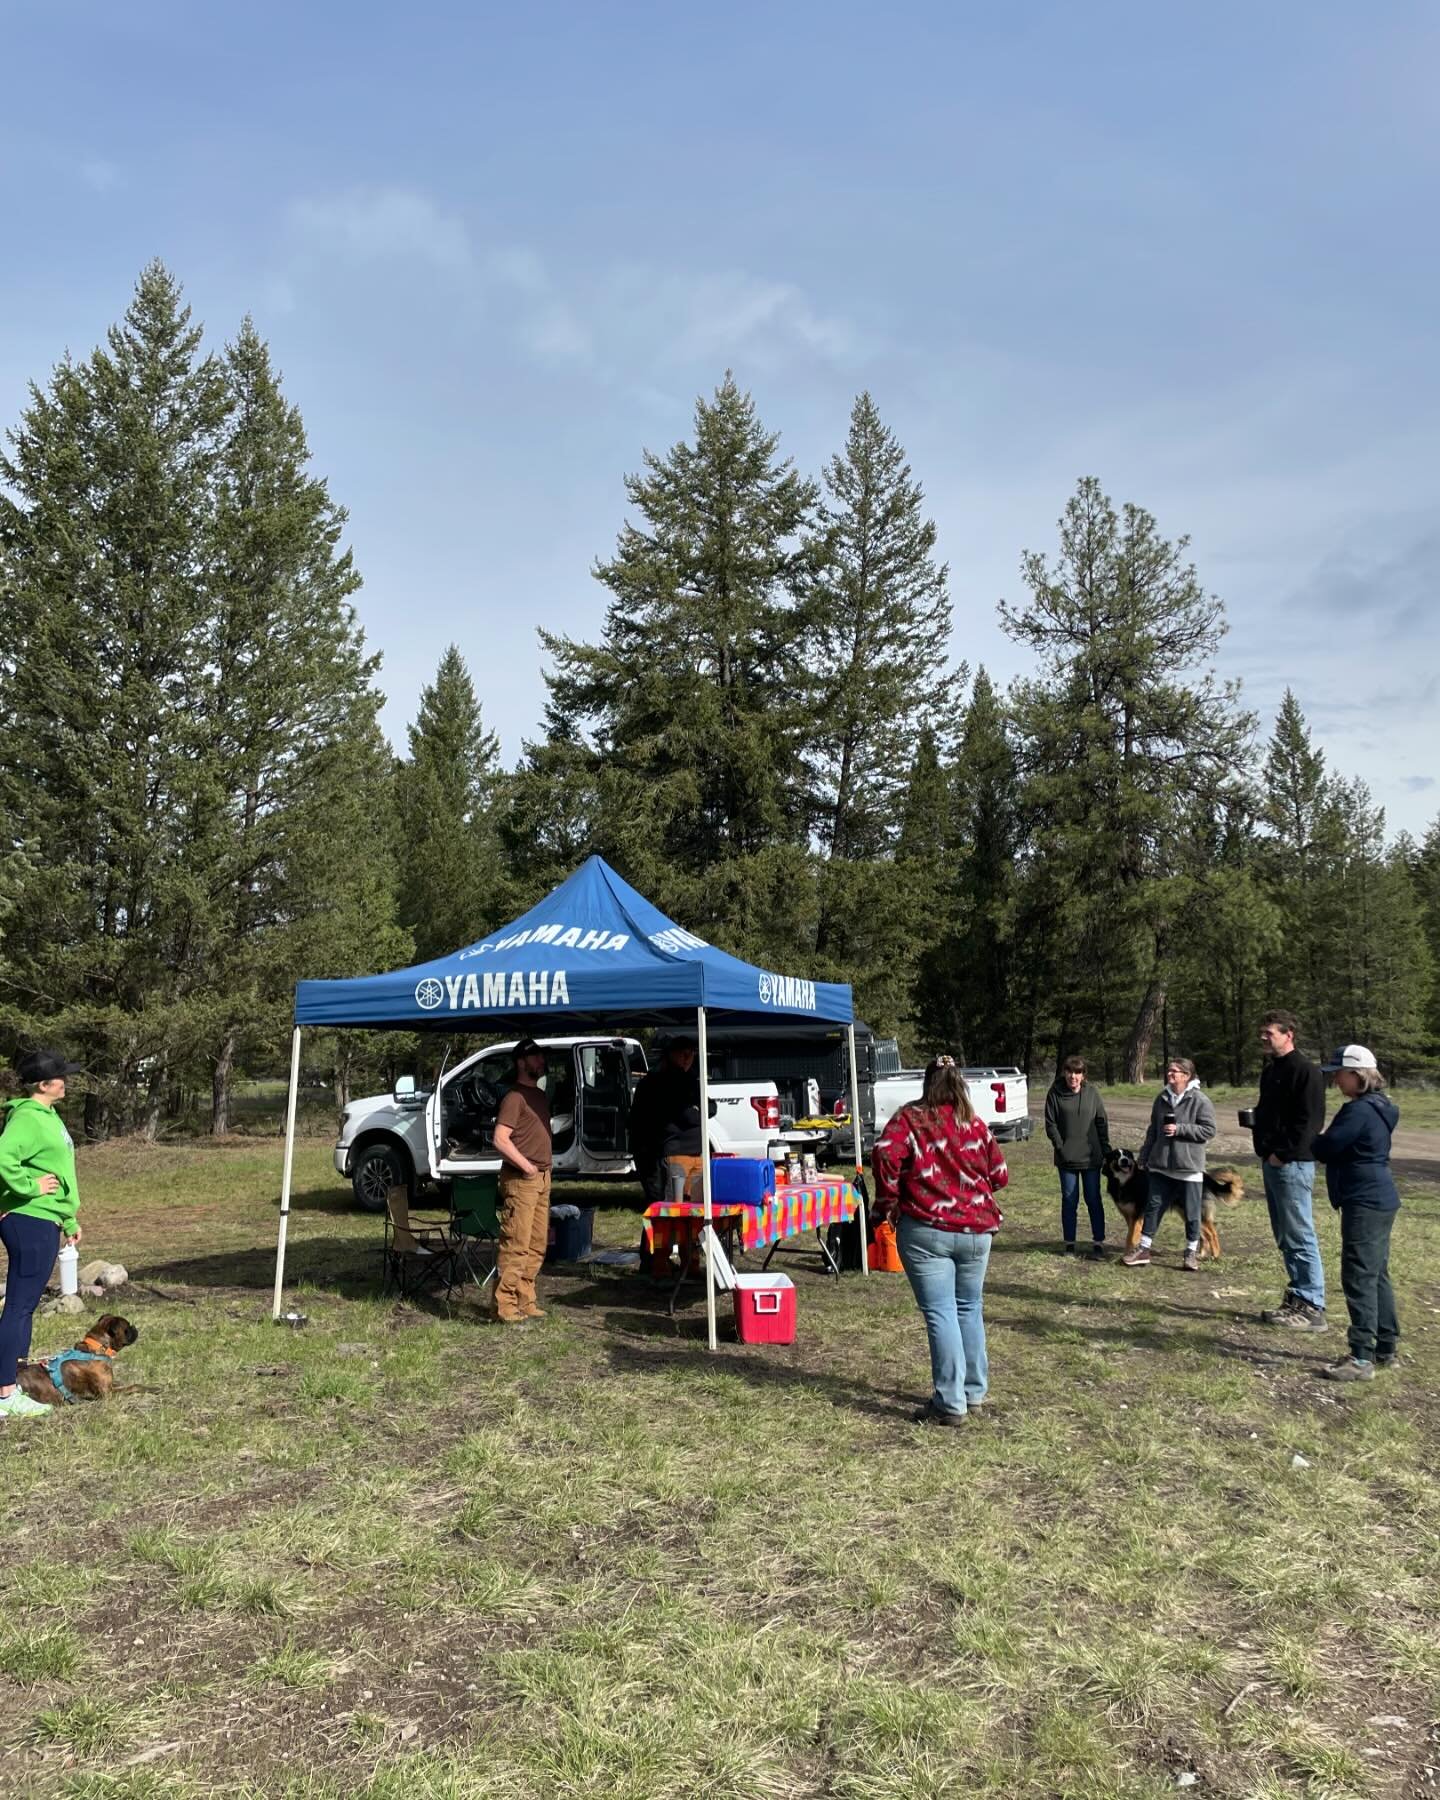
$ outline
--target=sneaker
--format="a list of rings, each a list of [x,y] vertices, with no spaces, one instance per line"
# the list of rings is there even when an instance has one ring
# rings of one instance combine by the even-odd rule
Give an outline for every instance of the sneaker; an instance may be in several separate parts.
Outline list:
[[[1110,1247],[1103,1241],[1096,1241],[1092,1245],[1088,1253],[1089,1260],[1102,1261],[1108,1257]]]
[[[1073,1241],[1064,1241],[1062,1248],[1062,1253],[1067,1257],[1074,1257],[1077,1253],[1077,1244]]]
[[[1375,1364],[1370,1361],[1362,1361],[1352,1357],[1347,1357],[1336,1363],[1325,1368],[1320,1372],[1323,1378],[1337,1382],[1369,1381],[1373,1379],[1375,1374]]]
[[[0,1418],[9,1417],[38,1417],[49,1413],[53,1409],[48,1405],[36,1401],[18,1387],[10,1395],[0,1400]]]
[[[920,1424],[930,1424],[947,1427],[958,1427],[965,1424],[969,1414],[962,1412],[953,1412],[936,1407],[932,1400],[913,1415],[913,1422]]]
[[[1142,1246],[1138,1246],[1123,1256],[1122,1261],[1123,1266],[1130,1267],[1140,1267],[1147,1266],[1152,1262],[1151,1250]]]
[[[1398,1351],[1393,1351],[1388,1353],[1377,1353],[1374,1358],[1374,1366],[1378,1369],[1395,1369],[1402,1365]]]
[[[1184,1255],[1182,1265],[1183,1270],[1187,1272],[1199,1272],[1200,1265],[1198,1249],[1187,1248]]]

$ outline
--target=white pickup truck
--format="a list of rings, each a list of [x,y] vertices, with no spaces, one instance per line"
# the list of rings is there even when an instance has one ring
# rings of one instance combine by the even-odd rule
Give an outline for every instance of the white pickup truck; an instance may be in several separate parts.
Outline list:
[[[987,1123],[998,1141],[1026,1141],[1034,1129],[1028,1110],[1028,1080],[1022,1071],[1015,1067],[976,1066],[961,1069],[976,1114]],[[897,1069],[887,1074],[878,1073],[874,1084],[875,1106],[875,1132],[879,1134],[899,1107],[920,1100],[923,1082],[923,1069]],[[877,1065],[883,1067],[883,1056],[877,1056]]]
[[[352,1100],[342,1113],[333,1166],[351,1183],[357,1204],[367,1211],[383,1211],[390,1187],[404,1185],[413,1196],[422,1183],[499,1170],[491,1134],[500,1097],[513,1081],[513,1041],[489,1045],[442,1072],[434,1090],[420,1091],[405,1077],[393,1093]],[[648,1071],[644,1049],[634,1038],[556,1037],[538,1040],[547,1057],[546,1090],[551,1108],[555,1178],[566,1179],[630,1175],[634,1170],[628,1147],[629,1107],[635,1082]],[[813,1143],[813,1136],[781,1130],[781,1103],[775,1081],[712,1083],[709,1091],[716,1109],[709,1126],[712,1149],[721,1154],[762,1159],[793,1136]]]

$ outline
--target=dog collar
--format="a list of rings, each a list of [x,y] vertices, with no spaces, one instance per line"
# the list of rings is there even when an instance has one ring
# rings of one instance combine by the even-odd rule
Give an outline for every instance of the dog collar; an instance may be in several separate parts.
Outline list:
[[[87,1334],[76,1348],[80,1351],[86,1352],[112,1360],[117,1356],[118,1352],[113,1348],[98,1341],[93,1337]]]

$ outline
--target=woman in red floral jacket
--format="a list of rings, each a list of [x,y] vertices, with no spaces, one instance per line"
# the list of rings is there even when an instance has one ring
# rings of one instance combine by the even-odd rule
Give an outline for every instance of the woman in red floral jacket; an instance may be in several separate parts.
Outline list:
[[[989,1127],[975,1116],[963,1078],[949,1056],[937,1058],[926,1069],[921,1100],[895,1113],[876,1145],[872,1158],[878,1196],[876,1212],[882,1218],[898,1213],[897,1238],[900,1257],[925,1322],[932,1364],[933,1396],[916,1420],[956,1426],[986,1400],[988,1364],[982,1302],[992,1238],[1002,1218],[994,1195],[1008,1183],[1008,1169]]]

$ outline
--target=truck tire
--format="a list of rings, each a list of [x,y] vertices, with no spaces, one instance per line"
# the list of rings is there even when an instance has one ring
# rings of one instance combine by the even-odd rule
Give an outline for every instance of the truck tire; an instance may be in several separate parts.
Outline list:
[[[366,1146],[357,1154],[352,1171],[352,1187],[356,1203],[361,1210],[372,1213],[384,1213],[386,1205],[386,1197],[391,1187],[404,1186],[412,1203],[415,1197],[414,1171],[408,1154],[401,1145],[386,1141],[376,1141]]]

